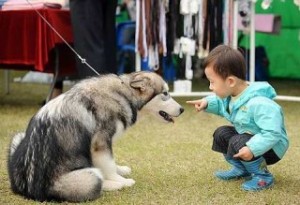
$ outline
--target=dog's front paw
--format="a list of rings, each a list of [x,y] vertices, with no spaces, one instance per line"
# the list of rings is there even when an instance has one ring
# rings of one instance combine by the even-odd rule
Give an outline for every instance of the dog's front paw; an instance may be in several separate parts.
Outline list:
[[[125,179],[123,182],[124,186],[129,187],[133,186],[135,184],[135,180],[131,179]]]
[[[105,180],[103,181],[103,185],[102,187],[103,191],[112,191],[119,190],[125,187],[130,187],[134,185],[135,184],[135,180],[131,179],[127,179],[123,178],[122,181]]]
[[[121,166],[117,165],[117,173],[122,176],[125,176],[131,174],[131,168],[127,166]]]
[[[115,181],[109,180],[104,180],[103,183],[103,188],[102,186],[103,191],[110,191],[119,190],[123,188],[124,186],[122,182]]]

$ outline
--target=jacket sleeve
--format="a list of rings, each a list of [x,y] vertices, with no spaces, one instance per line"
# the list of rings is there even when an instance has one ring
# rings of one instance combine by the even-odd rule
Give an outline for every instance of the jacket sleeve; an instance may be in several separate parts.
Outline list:
[[[223,116],[222,112],[223,104],[222,100],[215,95],[212,95],[204,98],[207,100],[208,104],[206,109],[205,110],[206,112],[218,115]]]
[[[255,106],[252,111],[254,116],[254,121],[260,131],[260,132],[254,135],[246,144],[249,148],[255,157],[262,155],[274,147],[274,146],[282,137],[282,132],[284,125],[283,115],[281,108],[277,104],[273,103],[268,103],[260,102],[260,104]]]

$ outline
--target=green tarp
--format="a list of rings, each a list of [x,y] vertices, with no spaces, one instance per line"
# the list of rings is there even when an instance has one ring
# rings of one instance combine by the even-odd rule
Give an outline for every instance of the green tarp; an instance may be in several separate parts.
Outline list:
[[[291,78],[300,79],[300,8],[295,5],[293,0],[273,0],[270,8],[266,10],[261,9],[261,4],[262,0],[258,0],[256,3],[256,13],[270,13],[281,16],[281,29],[280,34],[276,35],[272,34],[265,34],[256,32],[256,45],[263,45],[266,49],[269,60],[270,61],[269,72],[270,77],[283,78]],[[245,38],[241,44],[242,46],[249,47],[249,38]]]

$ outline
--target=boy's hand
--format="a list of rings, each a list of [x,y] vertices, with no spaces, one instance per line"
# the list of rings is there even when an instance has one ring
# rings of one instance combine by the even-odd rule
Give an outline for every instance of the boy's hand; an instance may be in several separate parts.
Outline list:
[[[201,100],[186,101],[187,104],[191,104],[194,105],[195,108],[197,112],[199,112],[203,110],[207,107],[208,103],[207,100],[203,99],[199,99]]]
[[[246,146],[245,146],[241,148],[238,153],[233,156],[233,157],[237,158],[241,158],[243,160],[247,161],[251,160],[254,156],[250,149]]]

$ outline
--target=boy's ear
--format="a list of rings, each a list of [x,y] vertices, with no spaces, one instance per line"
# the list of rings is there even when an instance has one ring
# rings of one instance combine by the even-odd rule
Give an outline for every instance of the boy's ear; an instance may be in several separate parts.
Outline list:
[[[234,76],[229,76],[227,79],[227,81],[229,85],[229,87],[234,87],[236,83],[236,78],[232,77]]]

